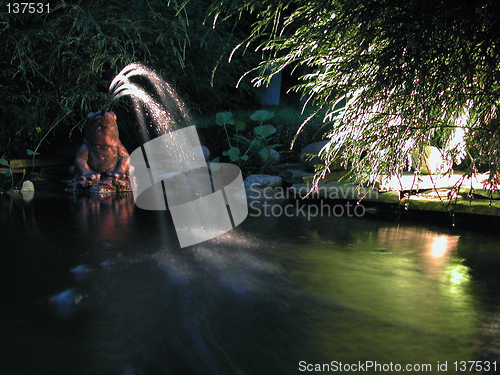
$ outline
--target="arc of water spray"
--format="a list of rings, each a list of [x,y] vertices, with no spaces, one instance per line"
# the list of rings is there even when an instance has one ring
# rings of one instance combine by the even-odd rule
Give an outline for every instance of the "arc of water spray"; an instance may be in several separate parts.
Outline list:
[[[110,85],[109,90],[111,96],[110,100],[113,101],[124,95],[117,95],[122,91],[121,87],[127,88],[131,88],[130,82],[130,78],[134,76],[143,76],[148,77],[148,79],[155,89],[156,93],[160,96],[162,103],[166,102],[167,98],[165,91],[172,93],[173,91],[169,84],[164,81],[156,72],[140,64],[130,64],[123,69],[113,80]],[[174,99],[178,105],[179,99],[175,98]],[[137,86],[132,84],[132,90]]]
[[[155,79],[151,81],[160,96],[164,99],[164,95],[159,84],[155,81],[160,78],[154,73],[149,71],[140,65],[138,64],[131,64],[123,69],[112,81],[109,88],[109,96],[110,96],[103,109],[103,113],[107,111],[115,101],[124,96],[129,96],[133,98],[138,99],[143,103],[153,115],[164,117],[166,114],[153,99],[153,98],[137,85],[130,82],[130,77],[140,75],[152,75]]]
[[[125,68],[124,67],[112,81],[109,87],[109,97],[102,109],[102,113],[108,111],[114,102],[124,96],[130,97],[139,116],[139,121],[144,125],[144,116],[140,113],[141,103],[151,115],[156,123],[161,123],[166,125],[156,129],[158,133],[164,132],[166,129],[171,130],[170,128],[174,126],[178,128],[186,125],[190,122],[189,117],[184,110],[185,106],[170,85],[163,80],[155,71],[150,69],[139,63],[128,64]],[[155,99],[137,84],[130,80],[135,76],[140,76],[145,78],[153,86],[155,93],[159,99],[160,103],[157,103]],[[183,124],[179,124],[179,120],[182,120]],[[177,120],[175,122],[172,116]]]
[[[224,234],[241,223],[246,217],[248,213],[245,190],[240,169],[232,164],[218,164],[216,168],[210,168],[205,159],[195,126],[186,126],[191,125],[183,103],[172,88],[156,73],[140,64],[129,64],[111,82],[109,90],[110,96],[103,111],[110,107],[112,103],[124,96],[130,97],[145,137],[145,143],[130,154],[130,162],[134,167],[133,175],[137,182],[137,188],[133,190],[135,203],[138,207],[148,210],[166,210],[168,205],[181,247],[193,245]],[[143,108],[148,111],[157,127],[157,137],[148,140]],[[130,80],[136,75],[148,80],[155,90],[155,98],[138,85]]]

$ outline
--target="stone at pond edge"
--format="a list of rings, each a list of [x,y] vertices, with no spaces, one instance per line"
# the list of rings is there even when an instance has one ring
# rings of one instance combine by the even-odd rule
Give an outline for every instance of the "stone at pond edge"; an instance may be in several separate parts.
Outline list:
[[[13,189],[8,192],[11,196],[11,197],[15,197],[20,195],[25,202],[29,202],[33,199],[35,191],[35,188],[33,182],[29,180],[25,180],[22,185],[21,190]]]
[[[25,180],[22,185],[21,192],[28,192],[35,191],[34,184],[29,180]]]
[[[269,149],[265,148],[260,151],[261,158],[266,162],[270,164],[278,164],[280,161],[280,154],[274,149]]]
[[[205,146],[201,146],[205,160],[208,160],[210,156],[210,152],[208,148]]]
[[[269,175],[262,174],[253,174],[245,178],[244,183],[246,189],[254,188],[258,188],[263,189],[268,187],[273,188],[281,187],[283,183],[282,177]]]
[[[256,201],[254,200],[276,203],[283,200],[283,193],[282,189],[283,179],[278,176],[259,174],[255,174],[247,177],[244,182],[248,201]]]

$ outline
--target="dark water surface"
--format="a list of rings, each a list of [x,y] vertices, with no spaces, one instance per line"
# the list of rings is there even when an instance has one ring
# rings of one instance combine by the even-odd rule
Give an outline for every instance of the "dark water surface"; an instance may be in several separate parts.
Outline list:
[[[371,374],[402,373],[483,373],[478,366],[500,369],[500,255],[499,236],[383,220],[372,218],[325,217],[309,220],[298,217],[248,217],[240,227],[211,241],[180,250],[168,213],[145,212],[134,206],[132,197],[116,199],[75,198],[58,194],[37,194],[30,203],[4,196],[0,202],[0,374],[288,374],[319,373],[317,365],[328,374],[366,365],[358,369]],[[470,361],[466,371],[460,371],[461,361]]]

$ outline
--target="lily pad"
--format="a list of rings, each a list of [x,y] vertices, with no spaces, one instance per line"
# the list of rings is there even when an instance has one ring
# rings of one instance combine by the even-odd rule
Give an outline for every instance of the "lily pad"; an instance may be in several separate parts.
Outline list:
[[[230,112],[220,112],[216,114],[216,123],[221,126],[229,124],[230,125],[234,125],[235,121],[234,120],[233,114]]]
[[[259,110],[255,112],[250,116],[250,118],[251,120],[263,123],[264,122],[274,117],[274,113],[267,110]]]
[[[261,125],[263,126],[255,127],[254,129],[254,133],[263,137],[264,138],[265,138],[277,132],[276,128],[272,125]]]
[[[232,146],[229,150],[225,151],[223,151],[223,155],[225,156],[229,156],[231,161],[237,161],[239,158],[240,152],[239,148]]]

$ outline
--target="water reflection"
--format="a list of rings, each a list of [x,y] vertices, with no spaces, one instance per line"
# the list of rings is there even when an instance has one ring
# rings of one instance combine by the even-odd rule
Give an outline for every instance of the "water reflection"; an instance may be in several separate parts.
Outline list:
[[[441,235],[435,235],[432,241],[429,252],[431,256],[435,259],[442,259],[450,249],[449,242],[449,238],[448,240],[447,236]],[[458,242],[458,236],[454,236],[455,241],[455,245],[456,247],[456,242]]]
[[[412,227],[403,227],[397,226],[395,227],[380,228],[378,231],[378,244],[382,249],[386,248],[388,251],[403,252],[412,257],[417,257],[419,262],[420,269],[430,277],[437,275],[442,271],[447,261],[457,249],[459,239],[459,235],[438,233],[424,228]]]
[[[325,223],[317,221],[311,227],[321,229],[312,231],[313,243],[287,247],[300,261],[292,270],[295,279],[300,280],[301,287],[336,302],[357,312],[339,320],[339,316],[324,316],[319,321],[336,321],[327,326],[320,324],[314,328],[323,339],[315,341],[314,345],[327,356],[329,352],[340,352],[338,346],[325,338],[327,336],[340,338],[338,332],[346,332],[342,339],[348,346],[368,353],[372,352],[373,342],[384,342],[384,349],[406,347],[405,351],[383,353],[372,353],[374,357],[388,361],[397,356],[409,362],[418,360],[418,356],[422,354],[422,345],[435,345],[451,349],[447,355],[445,349],[438,350],[435,355],[430,351],[425,356],[430,359],[439,360],[439,356],[451,360],[454,355],[473,356],[474,336],[478,318],[474,306],[474,300],[470,293],[470,281],[464,277],[459,284],[449,282],[449,269],[457,266],[456,251],[459,238],[456,234],[437,233],[425,228],[389,225],[383,223],[359,221],[353,226],[346,228],[330,224],[328,232],[324,230]],[[461,343],[452,356],[451,343],[455,340]],[[344,349],[346,355],[356,356],[355,352]],[[370,339],[362,338],[368,331]],[[350,231],[348,235],[338,231]],[[324,344],[318,347],[318,341]]]
[[[74,234],[79,237],[84,238],[88,238],[91,242],[91,246],[95,246],[99,244],[106,246],[117,246],[121,243],[126,241],[130,238],[131,224],[135,210],[135,206],[132,193],[117,198],[112,195],[94,196],[72,197],[73,204],[73,208],[78,219]]]
[[[1,235],[5,239],[0,256],[0,268],[2,308],[0,360],[18,373],[34,372],[52,374],[262,374],[299,374],[298,362],[317,363],[371,361],[406,364],[498,358],[499,285],[493,271],[500,263],[495,250],[496,238],[358,218],[319,218],[310,222],[293,217],[268,218],[250,217],[238,228],[210,241],[180,250],[168,213],[157,214],[136,209],[130,199],[110,199],[36,197],[31,203],[13,204],[0,211]],[[70,310],[50,310],[52,302]]]

